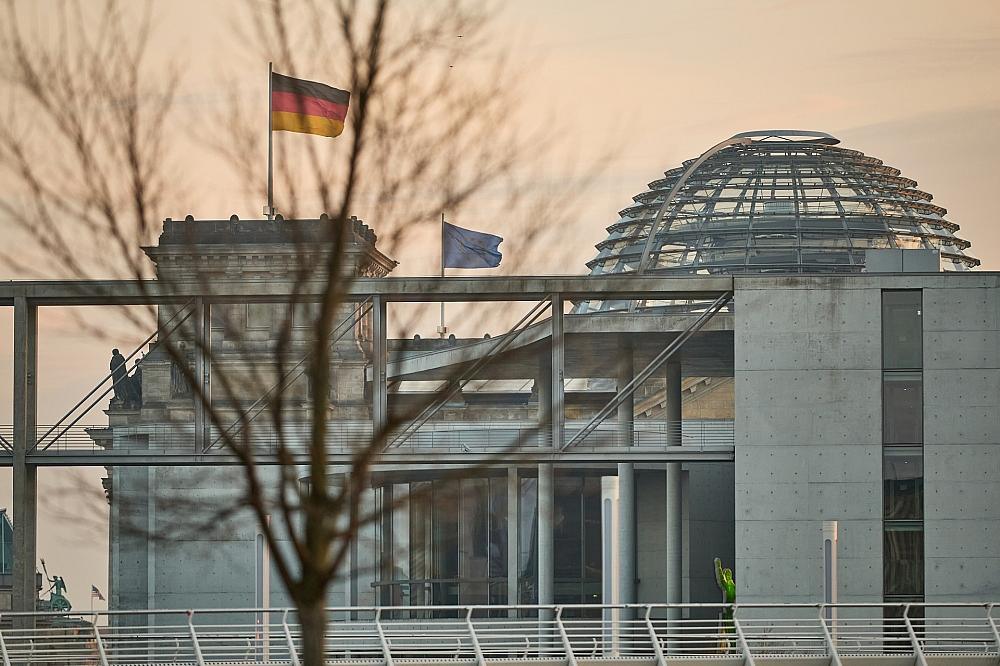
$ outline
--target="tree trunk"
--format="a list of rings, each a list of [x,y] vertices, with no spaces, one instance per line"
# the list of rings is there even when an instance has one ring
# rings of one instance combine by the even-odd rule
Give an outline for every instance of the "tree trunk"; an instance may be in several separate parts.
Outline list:
[[[326,613],[322,599],[298,605],[298,610],[302,633],[302,666],[324,666],[325,631],[327,622]]]

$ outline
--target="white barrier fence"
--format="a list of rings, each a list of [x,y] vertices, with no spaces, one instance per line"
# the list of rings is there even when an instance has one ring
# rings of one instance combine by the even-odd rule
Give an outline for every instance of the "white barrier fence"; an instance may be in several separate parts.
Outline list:
[[[1000,639],[996,603],[974,604],[873,604],[801,605],[789,604],[581,606],[454,606],[329,608],[325,659],[327,663],[385,663],[417,660],[430,664],[557,660],[575,666],[580,659],[588,662],[643,658],[661,666],[677,660],[741,659],[745,663],[818,658],[840,665],[844,660],[911,657],[920,666],[949,656],[958,663],[1000,659]],[[281,663],[299,666],[302,652],[301,631],[293,609],[214,609],[191,611],[131,611],[60,614],[0,614],[0,658],[3,666],[32,664],[108,666],[130,664],[250,664]]]

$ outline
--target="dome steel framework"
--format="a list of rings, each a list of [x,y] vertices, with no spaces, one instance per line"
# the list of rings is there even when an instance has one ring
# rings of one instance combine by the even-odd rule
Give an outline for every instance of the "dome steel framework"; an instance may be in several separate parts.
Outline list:
[[[633,199],[635,203],[621,211],[619,220],[608,228],[609,236],[597,245],[598,255],[587,264],[592,275],[636,272],[662,274],[762,273],[767,272],[808,273],[861,272],[866,248],[919,248],[940,250],[942,270],[965,271],[981,263],[964,252],[971,244],[955,235],[960,226],[945,219],[946,209],[932,203],[932,195],[917,188],[917,181],[900,176],[901,171],[859,151],[838,147],[839,140],[827,133],[796,130],[767,130],[741,133],[699,157],[670,170]],[[621,304],[597,300],[576,311],[617,309]],[[646,245],[652,227],[656,229],[652,243]],[[645,249],[650,255],[642,262]]]

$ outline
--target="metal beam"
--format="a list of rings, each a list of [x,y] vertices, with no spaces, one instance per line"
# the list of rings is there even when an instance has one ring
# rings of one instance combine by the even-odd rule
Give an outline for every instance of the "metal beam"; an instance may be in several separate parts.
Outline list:
[[[347,300],[358,300],[377,295],[389,302],[536,301],[552,293],[560,293],[568,300],[593,298],[595,294],[609,300],[650,299],[660,300],[714,298],[723,292],[733,290],[734,278],[730,276],[607,275],[603,276],[536,276],[355,278],[345,287]],[[208,282],[159,282],[155,280],[76,280],[72,281],[0,281],[0,305],[12,305],[15,297],[26,297],[40,306],[183,304],[193,298],[201,297],[213,302],[297,302],[318,301],[322,298],[324,283],[303,284],[285,280],[215,280]]]
[[[483,452],[422,447],[417,450],[396,449],[380,454],[378,465],[452,465],[476,467],[504,467],[509,464],[527,465],[548,463],[569,464],[594,463],[610,467],[620,462],[645,463],[690,462],[734,462],[734,449],[733,445],[706,445],[697,447],[633,447],[627,450],[617,447],[575,447],[561,452],[545,447],[527,447],[504,451],[487,450]],[[92,452],[71,450],[26,455],[26,465],[40,467],[132,466],[223,466],[240,465],[239,460],[222,450],[199,454],[193,450],[167,449],[159,450],[139,449],[121,450],[110,449]],[[345,451],[328,453],[327,459],[330,465],[350,465],[355,454]],[[255,456],[255,464],[265,466],[282,464],[275,454],[262,453]],[[289,464],[308,464],[308,453],[289,453]],[[0,455],[0,467],[12,467],[13,455]]]

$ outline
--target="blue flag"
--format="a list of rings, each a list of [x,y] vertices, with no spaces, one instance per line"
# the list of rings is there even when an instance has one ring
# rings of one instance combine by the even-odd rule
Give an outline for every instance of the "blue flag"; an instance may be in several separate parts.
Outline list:
[[[442,268],[491,268],[499,266],[503,255],[497,249],[504,238],[494,235],[465,229],[442,221]]]

